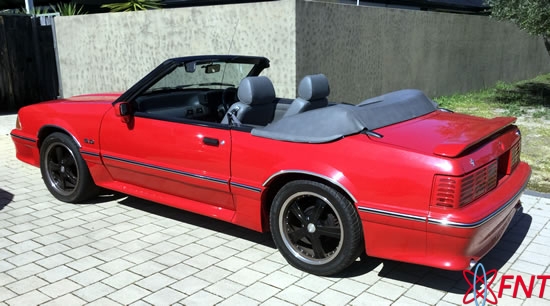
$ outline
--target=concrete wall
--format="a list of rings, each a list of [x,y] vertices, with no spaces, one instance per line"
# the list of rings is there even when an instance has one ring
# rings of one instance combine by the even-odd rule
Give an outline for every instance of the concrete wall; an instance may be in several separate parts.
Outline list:
[[[483,88],[495,84],[498,80],[511,81],[529,78],[544,72],[550,72],[550,60],[541,40],[518,30],[514,25],[495,21],[487,17],[336,4],[298,0],[281,0],[268,2],[133,12],[86,15],[56,18],[56,25],[63,96],[104,91],[123,91],[166,58],[200,54],[237,54],[266,56],[271,59],[271,66],[266,74],[273,80],[278,96],[295,97],[297,84],[304,75],[322,72],[329,77],[332,90],[330,100],[356,103],[374,95],[403,88],[419,88],[434,96]]]
[[[133,84],[167,58],[203,54],[234,54],[267,56],[271,61],[271,66],[265,75],[271,78],[279,95],[294,96],[295,90],[295,1],[275,1],[269,2],[133,12],[85,15],[56,18],[55,23],[57,36],[63,96],[67,97],[77,94],[107,91],[123,91]]]
[[[499,80],[514,81],[529,78],[545,72],[550,72],[550,59],[542,41],[519,30],[513,24],[498,22],[488,17],[371,7],[360,7],[317,2],[298,1],[296,6],[297,76],[298,81],[306,74],[321,72],[328,76],[332,88],[331,100],[357,103],[367,98],[397,89],[410,88],[423,89],[429,96],[435,96],[484,88],[493,85]]]

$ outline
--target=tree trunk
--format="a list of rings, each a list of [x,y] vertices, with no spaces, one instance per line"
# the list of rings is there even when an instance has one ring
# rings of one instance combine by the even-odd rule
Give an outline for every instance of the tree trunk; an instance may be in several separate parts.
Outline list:
[[[550,57],[550,34],[544,34],[546,35],[542,35],[546,49]]]

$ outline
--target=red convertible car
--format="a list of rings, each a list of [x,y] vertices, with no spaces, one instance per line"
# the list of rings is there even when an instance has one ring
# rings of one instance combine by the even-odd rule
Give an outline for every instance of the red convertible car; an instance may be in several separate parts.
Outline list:
[[[279,250],[291,265],[313,274],[328,275],[342,271],[362,254],[451,270],[469,268],[494,247],[503,234],[520,204],[519,200],[531,174],[530,166],[520,160],[521,134],[511,117],[487,119],[455,113],[441,108],[418,90],[402,90],[366,100],[356,105],[328,103],[329,85],[323,74],[305,76],[299,84],[297,99],[277,98],[271,80],[259,74],[270,65],[266,57],[226,56],[183,57],[167,60],[124,93],[85,95],[23,107],[19,112],[16,127],[11,133],[19,160],[40,167],[45,184],[54,197],[65,202],[80,202],[95,196],[101,187],[219,219],[258,231],[270,231]]]

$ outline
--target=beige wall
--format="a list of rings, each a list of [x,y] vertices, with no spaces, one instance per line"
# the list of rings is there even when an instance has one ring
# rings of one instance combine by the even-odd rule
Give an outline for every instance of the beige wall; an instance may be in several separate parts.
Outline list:
[[[57,17],[55,21],[63,95],[66,97],[78,94],[108,91],[123,91],[133,84],[167,58],[204,54],[234,54],[267,56],[271,61],[271,67],[264,74],[271,78],[279,96],[293,96],[295,91],[295,2],[288,0],[258,3],[157,10],[136,12],[82,15],[67,17]]]
[[[332,88],[331,100],[357,103],[369,97],[404,88],[416,88],[424,90],[428,95],[435,96],[479,89],[494,85],[498,80],[513,81],[529,78],[545,72],[550,72],[550,59],[541,39],[529,35],[519,30],[513,24],[498,22],[485,16],[478,16],[372,7],[360,7],[298,0],[296,9],[297,53],[297,81],[307,74],[322,72],[328,76]]]
[[[330,100],[357,103],[369,97],[393,90],[405,88],[419,88],[433,96],[478,89],[493,85],[500,80],[511,81],[529,78],[544,72],[550,72],[550,60],[541,40],[518,30],[514,25],[495,21],[487,17],[371,7],[364,7],[298,0],[281,0],[268,2],[120,13],[98,14],[55,18],[63,96],[104,91],[123,91],[166,58],[200,54],[238,54],[267,56],[272,62],[266,74],[273,80],[278,96],[295,97],[296,85],[305,74],[324,73],[329,77],[332,91]]]

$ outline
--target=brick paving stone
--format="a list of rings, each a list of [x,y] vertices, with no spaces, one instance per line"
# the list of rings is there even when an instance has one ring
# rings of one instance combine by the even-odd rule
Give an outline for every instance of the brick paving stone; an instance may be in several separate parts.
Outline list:
[[[28,240],[21,243],[12,244],[12,245],[6,247],[7,250],[16,254],[19,254],[27,252],[43,246],[43,245],[31,240]]]
[[[10,262],[16,266],[20,266],[28,264],[44,258],[45,257],[33,251],[29,251],[24,253],[13,256],[6,259],[6,261]]]
[[[80,272],[83,271],[87,270],[93,267],[95,267],[104,263],[104,262],[92,256],[89,256],[78,259],[66,264],[69,267]]]
[[[312,300],[322,305],[328,305],[326,304],[335,305],[347,305],[354,297],[350,295],[345,294],[335,290],[329,288],[312,298]]]
[[[215,305],[224,299],[222,297],[218,296],[206,291],[200,291],[190,296],[189,296],[181,301],[182,305],[191,306],[196,306]]]
[[[367,292],[364,292],[358,296],[350,302],[351,305],[362,306],[388,306],[392,304],[392,300],[391,300],[374,295]]]
[[[93,254],[97,253],[98,251],[97,249],[87,246],[82,246],[80,247],[71,249],[63,253],[66,255],[75,259],[77,259]]]
[[[103,271],[111,274],[115,274],[122,271],[134,266],[134,264],[130,262],[123,259],[115,259],[99,266],[97,268]]]
[[[18,294],[4,287],[0,287],[0,301],[3,301],[8,300],[16,296]]]
[[[16,293],[19,295],[23,294],[30,291],[37,289],[46,285],[49,283],[35,276],[31,276],[29,277],[9,284],[5,287]]]
[[[145,277],[149,276],[153,274],[161,271],[167,268],[167,267],[163,265],[153,261],[148,261],[130,268],[130,272],[131,271]]]
[[[290,286],[275,295],[277,298],[281,299],[290,303],[303,304],[308,301],[316,295],[316,293],[310,290],[296,286]]]
[[[188,277],[170,285],[170,287],[188,295],[191,295],[200,290],[210,285],[211,283],[198,278],[194,276],[190,276]],[[139,282],[138,285],[140,285]]]
[[[232,273],[231,271],[215,266],[211,266],[198,272],[193,275],[195,276],[210,282],[213,283],[225,278]]]
[[[137,285],[141,287],[153,292],[157,291],[174,283],[176,280],[163,274],[159,273],[154,273],[156,274],[151,275],[136,282],[136,286]]]
[[[13,298],[6,301],[8,305],[38,305],[43,303],[49,300],[51,298],[46,295],[36,290],[33,290],[22,295],[18,295],[18,296]]]
[[[222,306],[242,305],[243,306],[253,306],[258,305],[258,302],[245,296],[238,294],[237,294],[230,297],[217,305]]]
[[[219,259],[225,259],[229,257],[231,257],[238,253],[239,252],[233,249],[222,245],[213,248],[204,253],[206,253],[206,254]]]
[[[205,254],[199,254],[185,261],[184,263],[199,269],[203,269],[216,263],[220,260],[216,258]]]
[[[297,305],[293,303],[289,303],[280,299],[274,297],[269,299],[260,305],[265,306],[290,306]]]
[[[186,297],[186,295],[173,289],[169,288],[163,288],[144,298],[144,300],[152,305],[170,305]],[[235,304],[238,305],[240,304]]]
[[[267,259],[262,259],[261,261],[255,262],[248,266],[251,269],[267,274],[271,273],[283,267],[283,265],[272,261]]]
[[[70,268],[66,266],[59,266],[52,269],[48,270],[47,270],[39,274],[38,275],[38,276],[51,283],[68,277],[77,273],[77,271]]]
[[[329,287],[334,284],[333,282],[313,275],[309,275],[301,279],[296,283],[297,285],[312,291],[319,293],[325,290]]]
[[[369,286],[367,285],[354,280],[343,278],[344,279],[336,280],[338,281],[329,288],[349,295],[356,296],[367,289]]]
[[[139,264],[147,262],[156,257],[158,257],[158,254],[145,250],[140,250],[133,252],[123,257],[126,260],[132,262],[136,264]]]
[[[0,274],[0,287],[4,286],[5,285],[13,282],[17,280],[16,279],[7,274],[3,272],[1,273]]]
[[[230,275],[227,279],[241,284],[245,286],[249,286],[256,282],[262,278],[265,277],[265,274],[246,268],[244,268]]]
[[[252,263],[251,262],[237,257],[230,257],[228,258],[223,260],[215,264],[218,266],[225,269],[230,271],[235,272],[248,266]]]
[[[246,287],[244,286],[239,284],[225,279],[218,282],[217,282],[206,288],[206,290],[214,294],[227,298],[240,291]]]
[[[121,271],[121,272],[106,278],[102,280],[102,282],[116,289],[120,289],[136,282],[137,281],[142,279],[143,277],[135,273],[128,271]]]
[[[69,257],[62,254],[55,254],[55,255],[36,261],[37,264],[47,269],[50,269],[67,263],[72,261],[73,259]]]
[[[400,296],[406,291],[406,289],[383,281],[380,281],[371,286],[367,291],[368,292],[391,300],[395,300]]]
[[[83,305],[87,303],[83,300],[71,294],[66,294],[66,295],[56,298],[47,302],[47,303],[43,304],[43,306],[72,306]]]
[[[261,280],[263,282],[267,284],[271,285],[280,289],[282,289],[286,288],[297,281],[299,278],[296,277],[282,272],[276,271],[275,272],[270,274]]]
[[[41,288],[38,290],[53,298],[57,298],[80,288],[82,287],[78,284],[70,280],[66,279],[61,280]]]
[[[157,257],[152,259],[154,261],[167,266],[172,266],[182,262],[188,259],[190,257],[175,251],[169,251]]]
[[[249,286],[245,289],[240,292],[240,294],[260,302],[263,302],[270,298],[276,294],[280,291],[279,289],[263,283],[258,282]]]
[[[105,284],[101,283],[94,283],[72,293],[85,301],[90,302],[96,300],[116,291],[115,289]]]
[[[259,250],[255,248],[250,248],[238,253],[237,254],[236,256],[241,258],[252,262],[256,262],[266,257],[271,255],[270,253]]]
[[[34,263],[31,263],[26,265],[15,268],[5,272],[16,279],[22,279],[32,275],[34,275],[47,270],[39,266]],[[3,263],[10,264],[6,262],[2,261],[0,261],[0,272],[2,272],[2,267]]]
[[[417,301],[420,301],[428,304],[435,305],[438,301],[442,299],[446,292],[418,285],[415,285],[406,291],[405,296],[406,296]]]
[[[402,296],[396,300],[392,305],[393,306],[424,306],[428,304],[429,305],[435,305],[425,302],[420,302],[416,300],[409,298],[405,296]]]
[[[86,286],[99,281],[106,278],[110,276],[109,274],[98,269],[94,268],[82,272],[74,275],[69,278],[70,279],[78,283],[83,286]]]
[[[120,303],[127,305],[136,301],[152,293],[151,292],[138,286],[132,284],[128,286],[114,292],[108,295],[109,298]]]
[[[178,264],[162,271],[162,273],[175,279],[181,279],[186,277],[195,273],[200,270],[193,267],[189,266],[185,264]]]
[[[144,249],[148,248],[152,244],[145,242],[141,240],[134,240],[123,244],[119,246],[119,248],[131,254],[140,251],[149,251]],[[158,254],[153,252],[151,252],[155,254],[155,258]]]

